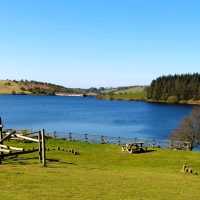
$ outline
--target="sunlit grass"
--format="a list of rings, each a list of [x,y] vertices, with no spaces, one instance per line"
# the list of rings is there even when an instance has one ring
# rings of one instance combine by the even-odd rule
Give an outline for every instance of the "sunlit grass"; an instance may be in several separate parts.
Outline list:
[[[48,168],[43,168],[38,162],[37,153],[21,156],[15,160],[10,160],[4,161],[0,168],[0,178],[1,182],[0,193],[0,198],[6,200],[25,200],[40,199],[44,200],[77,199],[96,199],[133,200],[137,199],[150,200],[167,200],[172,199],[176,200],[193,199],[195,200],[199,198],[200,176],[186,175],[180,172],[182,165],[186,162],[192,166],[195,170],[200,172],[200,153],[196,152],[189,152],[165,150],[160,150],[143,154],[129,154],[121,151],[120,147],[116,145],[90,144],[75,142],[69,142],[62,140],[49,140],[47,144],[49,149],[57,149],[58,146],[65,150],[69,149],[73,149],[80,152],[80,155],[76,156],[69,152],[53,150],[47,152],[47,158],[52,160],[48,162]],[[25,146],[28,148],[33,144],[26,144],[22,143],[17,146]],[[16,145],[14,142],[12,145]]]

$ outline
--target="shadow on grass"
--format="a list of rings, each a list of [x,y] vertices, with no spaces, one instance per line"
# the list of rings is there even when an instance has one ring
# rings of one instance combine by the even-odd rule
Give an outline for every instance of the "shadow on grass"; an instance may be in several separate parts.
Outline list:
[[[63,161],[64,160],[54,159],[48,158],[50,159],[46,159],[47,162],[60,163],[64,164],[77,165],[75,163]]]
[[[9,157],[3,160],[3,163],[6,164],[16,164],[23,165],[34,164],[36,163],[36,159],[38,159],[38,157],[28,157],[30,158],[26,157],[22,157],[14,156],[13,157]],[[26,162],[28,161],[34,161],[32,162]]]
[[[138,151],[132,152],[132,154],[142,154],[146,153],[155,152],[157,150],[145,150],[141,151],[142,150]]]
[[[37,156],[33,157],[24,157],[12,156],[14,157],[9,157],[3,160],[3,163],[6,164],[13,164],[17,165],[15,164],[24,165],[35,164],[39,163],[38,158]],[[46,158],[47,163],[56,163],[65,164],[76,165],[76,164],[72,162],[68,162],[61,160],[52,158],[48,158],[47,160]],[[33,162],[28,162],[31,161]]]

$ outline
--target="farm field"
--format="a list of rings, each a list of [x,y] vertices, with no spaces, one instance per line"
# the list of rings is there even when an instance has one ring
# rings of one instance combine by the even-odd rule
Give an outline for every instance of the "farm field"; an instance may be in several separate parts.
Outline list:
[[[186,175],[180,172],[182,167],[185,162],[189,164],[198,172],[200,172],[200,153],[196,152],[189,152],[166,150],[158,150],[153,152],[141,154],[130,154],[121,151],[120,147],[116,145],[102,144],[92,144],[49,139],[47,143],[48,149],[55,149],[59,146],[61,150],[53,150],[47,152],[48,164],[48,168],[44,168],[39,164],[37,153],[20,156],[17,158],[3,161],[3,163],[0,167],[0,178],[1,182],[0,193],[0,199],[9,200],[31,200],[36,199],[47,200],[76,200],[80,199],[87,200],[101,199],[105,200],[109,200],[113,199],[118,200],[184,200],[188,199],[193,200],[199,199],[200,175]],[[73,149],[79,151],[80,155],[75,155],[71,153],[62,151],[63,147],[65,149]],[[24,147],[34,146],[30,143],[21,143],[17,145],[12,142],[13,146]]]
[[[108,90],[105,92],[97,96],[97,98],[101,99],[116,100],[146,100],[146,87],[142,86],[135,86],[131,87],[127,87],[126,89],[120,88],[113,90]]]

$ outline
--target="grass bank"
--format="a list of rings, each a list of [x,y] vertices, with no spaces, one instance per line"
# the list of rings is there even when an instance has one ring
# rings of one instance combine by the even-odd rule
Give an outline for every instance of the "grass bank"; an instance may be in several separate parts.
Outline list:
[[[187,200],[185,199],[195,200],[199,198],[200,176],[186,175],[179,172],[184,162],[191,164],[194,169],[200,172],[200,154],[196,152],[186,152],[166,150],[160,150],[144,154],[134,154],[132,155],[122,152],[119,146],[115,145],[111,145],[91,144],[75,142],[69,142],[61,140],[49,140],[47,143],[48,148],[52,149],[58,146],[67,149],[71,148],[79,150],[80,155],[76,156],[71,153],[60,151],[51,151],[47,152],[47,157],[52,160],[48,162],[48,168],[43,168],[38,164],[37,153],[21,156],[13,160],[4,161],[0,168],[0,178],[1,182],[0,193],[0,199],[9,200],[31,200],[35,199],[50,200],[76,200],[80,199],[87,200],[101,199],[106,200],[169,200]],[[31,144],[27,144],[21,143],[20,146],[31,146]]]
[[[146,100],[146,92],[145,87],[141,86],[134,86],[136,87],[131,87],[127,89],[120,89],[114,90],[107,92],[101,94],[96,97],[99,99],[116,100],[144,100],[142,101]]]
[[[171,97],[166,100],[162,100],[148,99],[147,96],[147,87],[143,86],[133,86],[135,87],[130,87],[127,89],[120,89],[120,88],[112,90],[102,93],[99,95],[97,95],[98,100],[99,99],[113,100],[117,100],[136,101],[143,101],[151,103],[155,103],[170,104],[179,104],[196,105],[200,105],[200,100],[191,99],[189,100],[178,100]]]

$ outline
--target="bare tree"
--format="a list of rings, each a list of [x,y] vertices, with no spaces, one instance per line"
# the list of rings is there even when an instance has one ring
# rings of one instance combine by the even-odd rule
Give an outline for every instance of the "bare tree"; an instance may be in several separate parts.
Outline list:
[[[170,134],[170,139],[173,141],[181,141],[190,142],[191,144],[191,148],[195,147],[195,146],[200,144],[200,107],[194,107],[191,114],[183,120],[178,128],[172,132],[171,136]]]

